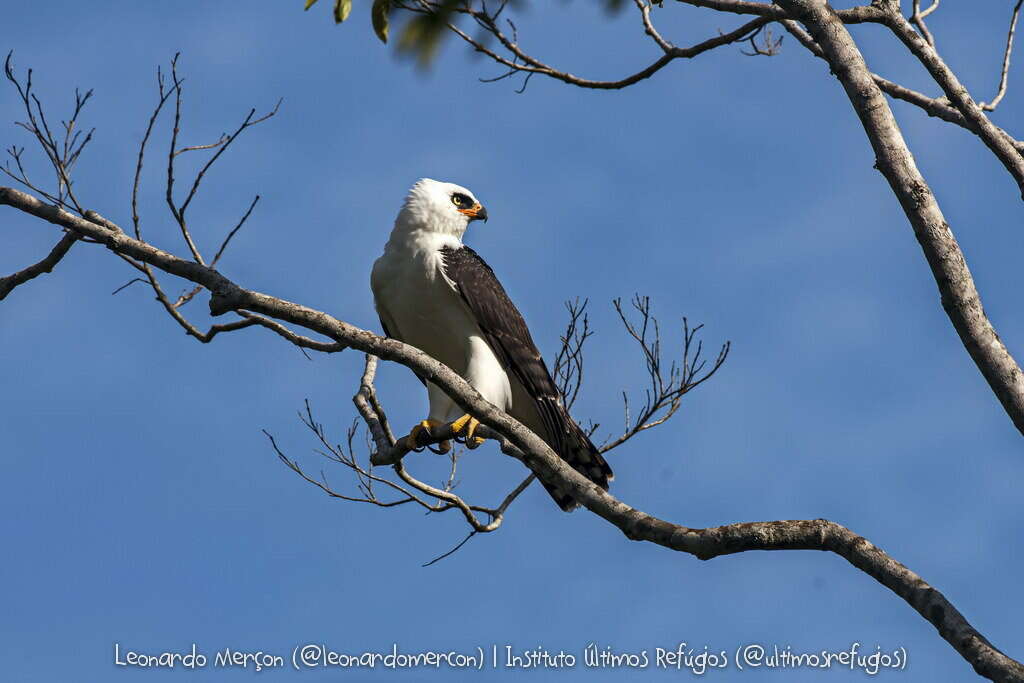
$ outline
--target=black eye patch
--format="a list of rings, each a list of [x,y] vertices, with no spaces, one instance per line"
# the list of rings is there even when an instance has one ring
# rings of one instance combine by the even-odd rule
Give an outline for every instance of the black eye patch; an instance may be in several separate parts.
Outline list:
[[[461,208],[464,207],[469,207],[473,205],[473,201],[466,195],[462,193],[454,193],[451,198],[452,203],[456,206]]]

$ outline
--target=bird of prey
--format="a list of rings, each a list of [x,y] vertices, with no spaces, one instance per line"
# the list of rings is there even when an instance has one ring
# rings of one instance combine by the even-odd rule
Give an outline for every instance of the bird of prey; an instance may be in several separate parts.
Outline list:
[[[606,490],[613,474],[603,457],[566,411],[557,388],[523,318],[486,262],[461,240],[471,221],[487,219],[487,211],[468,189],[457,185],[425,178],[413,184],[396,219],[382,256],[374,264],[370,282],[384,334],[416,347],[464,377],[484,398],[540,436],[569,465]],[[424,381],[429,397],[429,416],[413,428],[406,441],[415,444],[420,433],[451,423],[454,433],[465,438],[467,446],[475,449],[483,440],[474,434],[479,422],[464,411],[434,384]],[[567,512],[578,505],[569,493],[542,481],[557,504]]]

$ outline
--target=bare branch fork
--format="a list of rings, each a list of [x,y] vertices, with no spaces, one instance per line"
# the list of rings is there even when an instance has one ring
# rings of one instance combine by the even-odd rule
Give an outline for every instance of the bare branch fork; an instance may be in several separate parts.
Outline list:
[[[456,477],[461,450],[455,449],[446,455],[450,463],[448,475],[439,488],[414,477],[404,466],[402,458],[409,450],[396,457],[393,452],[397,444],[387,425],[386,416],[377,398],[373,384],[378,360],[368,353],[359,389],[353,399],[360,416],[347,430],[346,446],[331,444],[321,423],[317,423],[308,400],[299,418],[319,441],[318,453],[332,462],[343,465],[355,477],[357,494],[352,495],[340,493],[330,485],[324,472],[317,478],[306,473],[296,461],[287,457],[269,432],[263,430],[280,460],[294,472],[332,497],[352,502],[365,503],[385,508],[414,504],[430,512],[460,511],[474,534],[492,532],[501,527],[507,509],[535,478],[532,473],[511,490],[497,506],[489,507],[468,503],[453,491],[458,484]],[[388,453],[387,464],[391,465],[400,482],[393,481],[376,473],[373,467],[381,462],[372,456],[365,464],[359,460],[355,443],[360,418],[367,426],[367,448],[375,454]],[[445,438],[454,438],[449,427]],[[492,430],[488,429],[488,435],[500,436]]]
[[[583,382],[584,372],[584,360],[583,351],[585,343],[593,333],[590,327],[587,311],[588,300],[581,301],[577,299],[564,302],[569,316],[565,332],[560,338],[560,349],[555,358],[552,369],[552,374],[567,409],[571,411]]]
[[[137,268],[157,270],[201,286],[211,292],[210,311],[213,316],[236,313],[240,319],[214,328],[201,341],[209,341],[216,333],[256,325],[264,326],[293,344],[330,352],[350,348],[404,365],[445,391],[457,404],[489,427],[504,453],[519,459],[541,478],[571,493],[584,507],[610,522],[630,539],[647,541],[703,559],[752,550],[816,549],[833,552],[882,583],[918,611],[981,674],[997,680],[1024,680],[1024,667],[994,647],[939,592],[879,548],[844,527],[826,520],[755,522],[699,530],[658,519],[614,498],[569,467],[536,435],[486,401],[456,373],[413,347],[363,330],[321,311],[242,287],[192,255],[185,259],[157,248],[143,240],[139,231],[133,236],[94,211],[79,211],[59,202],[47,203],[20,190],[0,187],[0,203],[60,227],[83,242],[98,243]],[[913,164],[887,106],[843,24],[845,16],[828,8],[822,0],[779,0],[777,5],[726,0],[693,0],[690,4],[778,19],[793,18],[804,24],[850,94],[878,156],[879,164],[911,219],[936,274],[952,279],[939,282],[950,317],[962,316],[963,336],[973,340],[979,320],[986,322],[961,255],[924,181],[911,173]],[[370,360],[355,402],[371,409],[360,413],[380,449],[380,434],[390,444],[393,438],[372,389]],[[471,519],[484,526],[494,521],[487,509],[464,511],[449,490],[407,480],[399,459],[394,470],[409,492],[430,490],[426,505],[455,505],[473,526]],[[330,444],[309,409],[305,415],[311,429],[322,437],[323,452],[337,457],[342,465],[355,461],[350,440],[347,450]],[[388,487],[367,475],[370,467],[358,465],[363,499],[369,486]],[[878,7],[846,9],[848,18],[877,17]],[[321,341],[293,332],[289,325],[330,341]],[[943,254],[930,251],[945,239]],[[178,79],[170,90],[181,96]],[[487,522],[476,517],[476,511],[488,516]]]
[[[651,314],[649,297],[636,295],[630,304],[639,315],[639,323],[632,322],[624,311],[620,298],[613,302],[621,321],[627,332],[641,348],[650,385],[645,391],[645,402],[635,418],[631,419],[628,395],[623,391],[625,426],[622,435],[603,444],[600,449],[603,454],[621,445],[638,433],[661,425],[673,417],[681,406],[683,396],[711,378],[721,367],[729,354],[730,342],[724,343],[710,369],[705,372],[706,360],[702,359],[703,343],[695,337],[704,325],[690,328],[687,319],[683,317],[683,348],[681,365],[677,366],[674,360],[666,372],[662,362],[660,329],[657,319]]]
[[[76,88],[73,111],[67,121],[61,121],[62,134],[55,135],[52,131],[40,101],[33,91],[32,70],[28,69],[24,84],[14,75],[13,52],[9,52],[4,63],[5,77],[16,89],[27,119],[16,124],[30,133],[39,145],[54,171],[57,187],[53,193],[48,193],[30,181],[22,162],[24,148],[10,147],[7,151],[10,158],[1,170],[11,178],[45,197],[54,204],[82,213],[82,209],[74,195],[71,177],[71,170],[92,138],[95,129],[91,129],[82,137],[82,130],[77,130],[78,118],[93,94],[92,90],[81,93]],[[12,169],[11,160],[16,165]]]

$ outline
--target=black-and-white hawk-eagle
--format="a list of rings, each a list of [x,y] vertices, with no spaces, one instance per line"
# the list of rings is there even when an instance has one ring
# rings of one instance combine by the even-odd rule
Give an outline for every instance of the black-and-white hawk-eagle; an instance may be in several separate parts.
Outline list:
[[[522,317],[489,266],[461,240],[471,221],[488,219],[486,210],[468,189],[457,185],[424,178],[413,184],[398,215],[382,256],[375,261],[370,282],[385,335],[415,346],[462,376],[487,400],[519,421],[539,436],[573,468],[606,490],[613,475],[606,461],[564,408],[560,395]],[[456,434],[464,436],[469,447],[477,447],[483,440],[473,434],[479,423],[432,383],[425,382],[429,400],[429,417],[414,427],[408,438],[414,443],[420,431],[451,423]],[[571,510],[578,504],[567,492],[542,482],[562,510]]]

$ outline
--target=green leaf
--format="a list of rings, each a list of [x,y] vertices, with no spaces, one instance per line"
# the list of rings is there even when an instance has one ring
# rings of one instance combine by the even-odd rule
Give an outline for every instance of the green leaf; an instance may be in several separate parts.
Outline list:
[[[304,10],[307,10],[317,2],[317,0],[306,0]]]
[[[399,52],[415,55],[420,67],[425,68],[429,66],[435,56],[440,46],[445,25],[432,15],[420,15],[409,20],[404,26],[399,38],[397,47]]]
[[[374,0],[371,13],[373,29],[377,36],[383,43],[387,43],[389,28],[389,16],[391,8],[391,0]]]
[[[334,18],[336,23],[343,23],[348,17],[352,8],[352,0],[335,0],[334,11]]]

